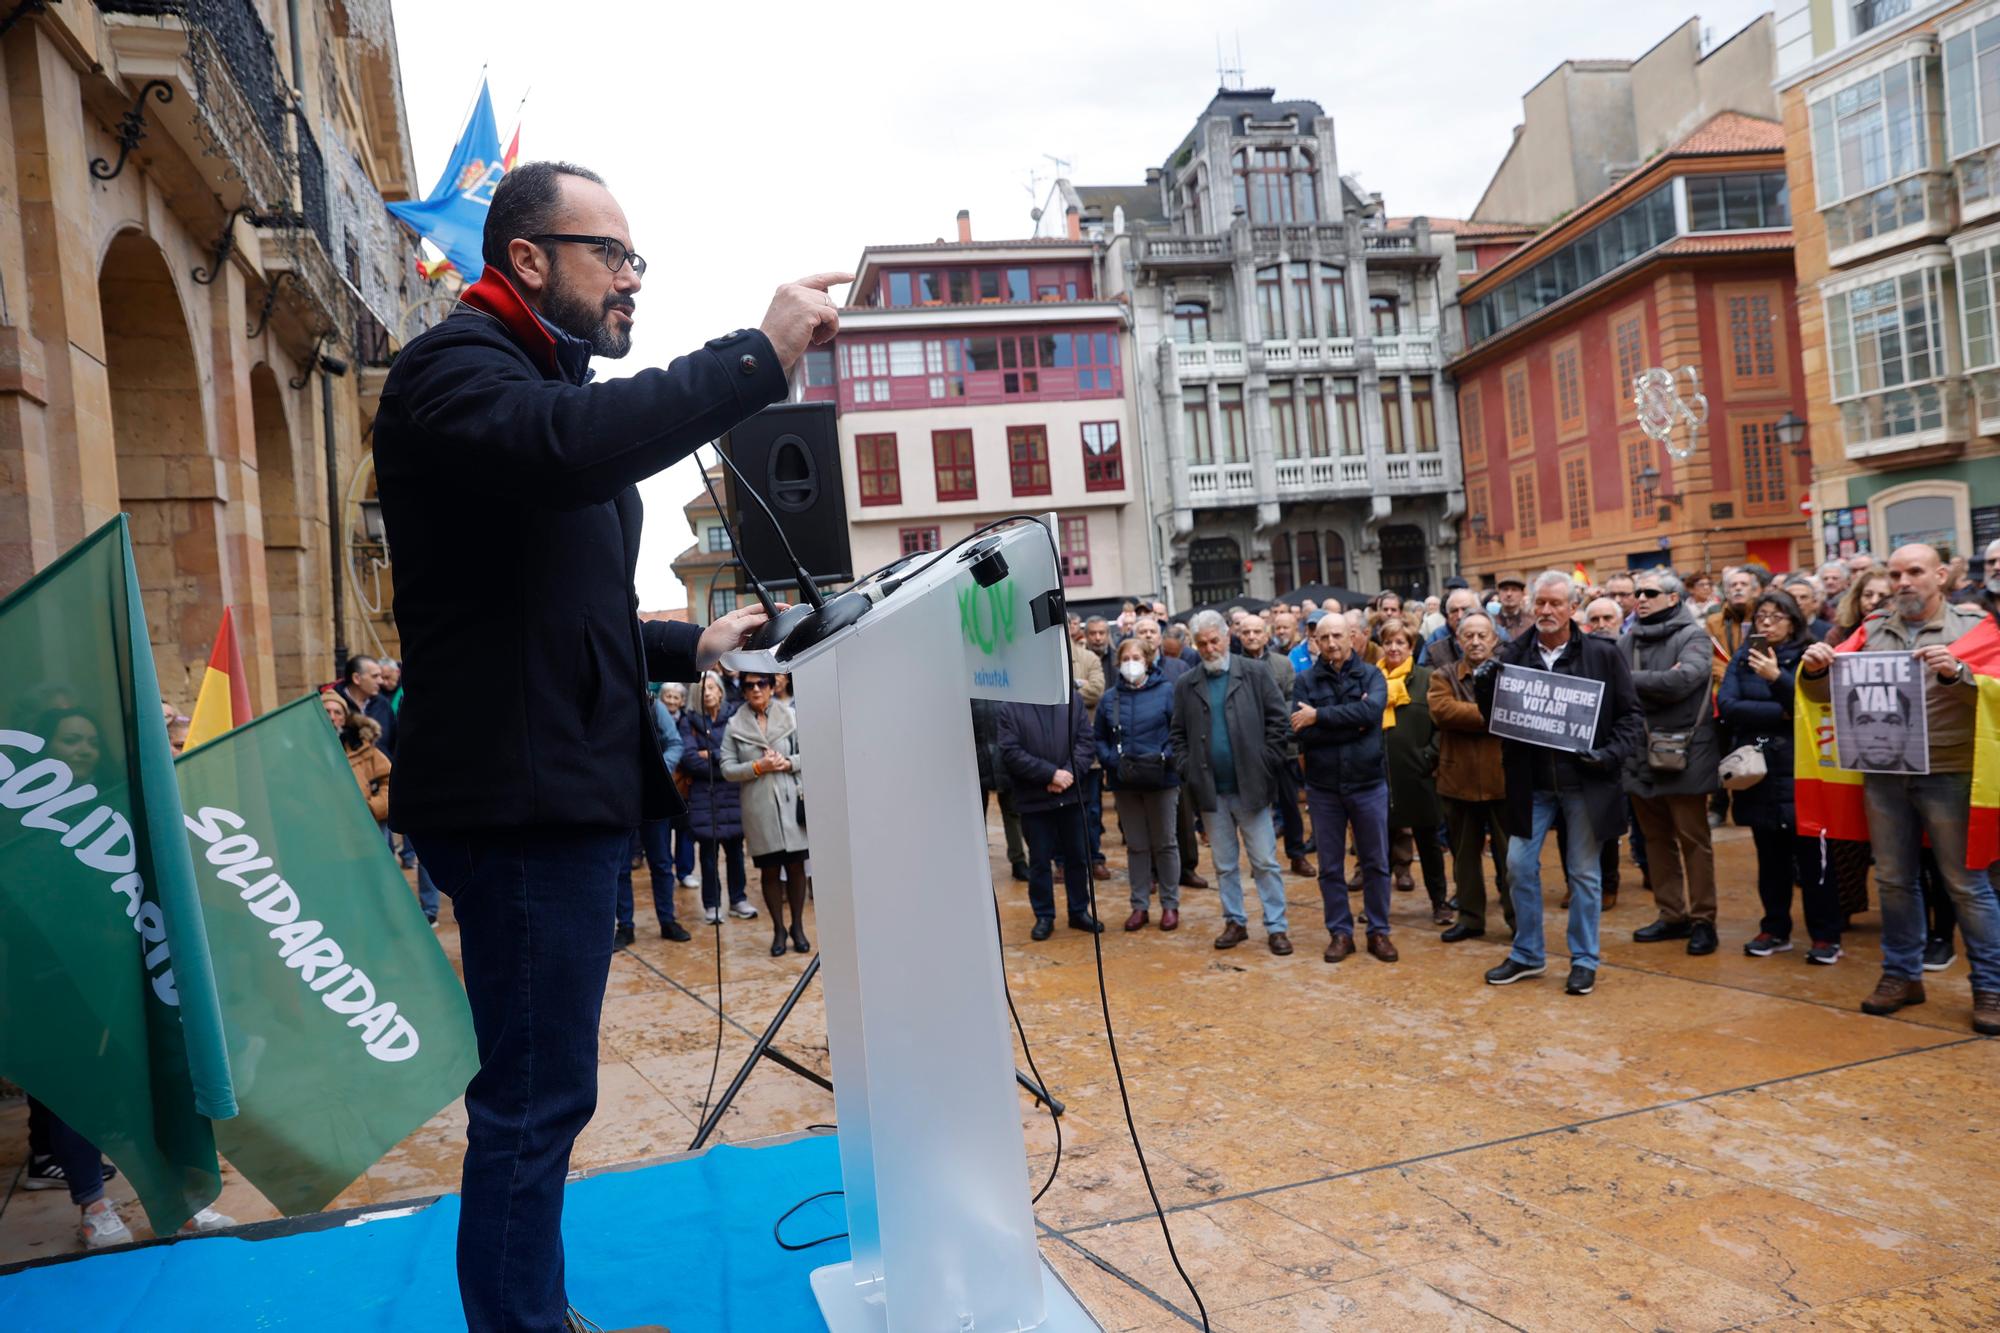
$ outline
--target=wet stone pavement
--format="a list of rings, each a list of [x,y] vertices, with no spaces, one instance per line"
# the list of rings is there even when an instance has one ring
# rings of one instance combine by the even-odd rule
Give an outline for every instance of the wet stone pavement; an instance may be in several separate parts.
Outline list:
[[[1740,829],[1717,834],[1722,950],[1709,958],[1629,938],[1654,912],[1628,863],[1621,903],[1607,915],[1597,993],[1564,996],[1559,873],[1548,849],[1550,976],[1497,989],[1480,979],[1506,952],[1504,936],[1442,945],[1422,892],[1395,894],[1396,965],[1360,954],[1326,966],[1317,885],[1288,876],[1295,956],[1269,955],[1260,934],[1229,953],[1210,948],[1221,921],[1214,891],[1186,891],[1180,932],[1127,934],[1123,854],[1108,807],[1105,968],[1134,1114],[1180,1252],[1218,1330],[1407,1329],[1979,1329],[2000,1327],[2000,1044],[1972,1036],[1965,958],[1926,979],[1929,1003],[1887,1019],[1857,1012],[1878,973],[1877,916],[1858,917],[1839,966],[1809,967],[1800,952],[1753,960],[1740,947],[1756,930],[1753,848]],[[1011,986],[1042,1072],[1067,1105],[1061,1172],[1037,1209],[1045,1254],[1107,1330],[1198,1327],[1163,1244],[1126,1131],[1104,1037],[1089,937],[1064,928],[1035,945],[1023,887],[1010,880],[996,822],[989,828]],[[602,1028],[599,1111],[577,1144],[575,1167],[590,1171],[681,1152],[693,1134],[715,1065],[717,957],[692,890],[677,891],[696,941],[676,946],[657,937],[643,871],[637,875],[640,941],[614,957]],[[720,1091],[805,964],[796,954],[771,959],[766,920],[723,926]],[[26,1107],[0,1103],[0,1264],[78,1249],[67,1195],[19,1190]],[[465,1115],[454,1103],[396,1148],[336,1200],[336,1208],[433,1195],[456,1187]],[[740,1143],[832,1121],[832,1096],[766,1062],[724,1118],[718,1137]],[[779,1047],[819,1072],[829,1068],[818,987],[794,1011]],[[1032,1186],[1039,1187],[1054,1157],[1049,1121],[1022,1096]],[[247,1222],[276,1211],[230,1171],[219,1208]],[[448,906],[439,944],[458,956]],[[134,1204],[123,1209],[137,1236],[150,1234]]]

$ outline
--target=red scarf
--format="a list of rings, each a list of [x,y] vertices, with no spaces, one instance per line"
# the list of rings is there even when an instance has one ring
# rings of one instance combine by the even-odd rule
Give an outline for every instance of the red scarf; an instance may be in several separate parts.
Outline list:
[[[496,266],[488,264],[478,281],[460,294],[460,302],[497,320],[546,374],[559,374],[556,341],[511,283]]]

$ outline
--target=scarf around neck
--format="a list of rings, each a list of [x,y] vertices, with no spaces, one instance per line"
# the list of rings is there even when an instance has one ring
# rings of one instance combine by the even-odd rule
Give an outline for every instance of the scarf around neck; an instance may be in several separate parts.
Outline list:
[[[1407,685],[1407,678],[1414,664],[1414,656],[1406,658],[1396,668],[1382,668],[1388,686],[1387,699],[1383,720],[1384,731],[1396,727],[1396,709],[1412,702]]]

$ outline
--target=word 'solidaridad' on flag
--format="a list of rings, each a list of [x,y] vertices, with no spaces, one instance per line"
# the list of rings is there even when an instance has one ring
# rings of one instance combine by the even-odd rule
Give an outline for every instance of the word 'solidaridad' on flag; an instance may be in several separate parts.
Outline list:
[[[349,763],[315,696],[309,695],[182,757],[177,764],[190,844],[211,944],[228,965],[218,974],[226,1038],[242,1114],[215,1129],[221,1152],[250,1182],[288,1215],[318,1210],[422,1123],[462,1093],[478,1064],[467,999],[357,787]]]
[[[254,715],[250,699],[247,679],[235,633],[230,609],[225,606],[216,640],[201,685],[184,744],[185,749],[191,750],[251,720]]]
[[[220,1192],[220,1176],[212,1125],[237,1113],[216,991],[126,520],[121,514],[0,603],[0,1074],[20,1084],[124,1170],[157,1233],[170,1234]]]

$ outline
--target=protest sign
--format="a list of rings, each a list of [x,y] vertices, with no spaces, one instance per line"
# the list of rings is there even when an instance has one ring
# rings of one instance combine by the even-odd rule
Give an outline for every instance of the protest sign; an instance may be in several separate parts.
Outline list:
[[[1488,732],[1504,738],[1577,753],[1591,751],[1605,691],[1603,682],[1503,663],[1495,687]]]
[[[1837,753],[1841,769],[1858,772],[1927,774],[1929,770],[1928,733],[1925,697],[1927,669],[1911,653],[1899,652],[1841,653],[1833,661],[1830,693]]]

